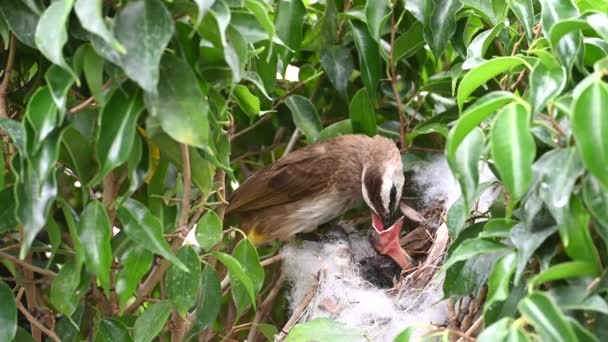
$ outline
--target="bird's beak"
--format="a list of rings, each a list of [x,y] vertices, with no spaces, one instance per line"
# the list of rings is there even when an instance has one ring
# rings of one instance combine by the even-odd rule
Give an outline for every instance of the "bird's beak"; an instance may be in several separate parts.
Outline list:
[[[403,224],[403,216],[394,222],[390,227],[386,228],[384,227],[383,220],[379,215],[372,211],[372,224],[376,234],[376,236],[372,238],[372,243],[375,250],[379,253],[390,257],[402,267],[402,269],[408,269],[412,267],[413,263],[412,259],[400,245],[400,234]]]

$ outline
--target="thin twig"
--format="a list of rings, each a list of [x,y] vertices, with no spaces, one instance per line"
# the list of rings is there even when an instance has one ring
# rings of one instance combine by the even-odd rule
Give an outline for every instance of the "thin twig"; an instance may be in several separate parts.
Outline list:
[[[292,151],[299,138],[301,134],[300,130],[297,128],[296,128],[293,133],[285,150],[283,154],[283,158],[285,156]]]
[[[397,1],[393,1],[393,4],[391,12],[391,18],[390,45],[389,64],[390,70],[391,86],[395,99],[397,103],[400,126],[400,145],[403,149],[405,146],[405,135],[408,130],[409,123],[406,121],[405,114],[402,101],[401,96],[397,88],[396,64],[394,53],[395,47],[396,29],[397,30],[395,19],[395,12],[397,8]]]
[[[40,274],[45,275],[51,277],[56,277],[57,274],[55,272],[45,269],[40,268],[24,261],[16,257],[6,253],[0,251],[0,258],[4,258],[7,259],[24,268]]]
[[[473,340],[472,336],[477,334],[477,333],[481,327],[483,320],[483,316],[480,316],[471,326],[464,334],[457,342],[461,342],[465,340],[465,339],[469,340]]]
[[[25,308],[21,302],[21,298],[23,294],[24,288],[21,288],[17,296],[16,300],[16,304],[19,310],[31,324],[39,329],[55,342],[61,342],[61,339],[53,331],[49,329],[45,326],[39,321]]]
[[[247,340],[249,342],[254,342],[257,330],[256,327],[262,320],[266,315],[270,309],[275,299],[281,290],[286,279],[286,275],[283,271],[281,273],[259,309],[256,313],[252,322],[251,323],[251,328],[248,335]]]
[[[69,109],[68,112],[71,114],[75,113],[90,106],[94,101],[94,97],[90,95],[90,97],[84,100],[84,101],[77,105]],[[112,84],[112,80],[111,79],[107,81],[102,85],[102,90],[106,89]]]
[[[302,315],[305,310],[312,300],[317,291],[319,285],[318,283],[318,273],[317,275],[317,281],[313,282],[313,286],[309,292],[302,300],[297,307],[293,312],[290,318],[283,328],[281,329],[281,333],[276,337],[275,341],[280,342],[284,340],[287,336],[292,327],[296,324]]]
[[[12,32],[11,34],[9,45],[9,49],[7,61],[4,71],[4,75],[1,83],[0,84],[0,118],[7,118],[7,110],[6,97],[8,90],[8,85],[9,85],[13,67],[16,47],[16,41],[15,37]]]

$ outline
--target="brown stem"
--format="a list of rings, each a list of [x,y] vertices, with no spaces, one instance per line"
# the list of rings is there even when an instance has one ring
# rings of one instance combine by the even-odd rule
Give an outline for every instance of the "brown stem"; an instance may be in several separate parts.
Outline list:
[[[61,339],[53,331],[49,329],[45,326],[39,321],[25,308],[21,302],[21,298],[25,289],[21,288],[17,296],[16,300],[16,304],[19,310],[25,317],[30,323],[32,328],[32,334],[33,336],[34,327],[38,330],[43,332],[51,339],[56,342],[61,342]]]
[[[302,300],[297,307],[293,312],[290,318],[283,328],[281,329],[281,333],[276,337],[275,341],[280,342],[284,340],[287,336],[290,330],[298,321],[308,305],[309,305],[317,291],[318,285],[318,280],[313,282],[313,286],[309,292]],[[318,273],[316,278],[318,279]]]
[[[95,97],[91,96],[90,97],[84,100],[84,101],[77,105],[69,109],[68,112],[71,114],[75,113],[88,107],[94,102],[94,98]],[[111,79],[107,81],[102,85],[102,90],[103,90],[107,89],[112,83]]]
[[[7,61],[4,71],[4,75],[1,83],[0,84],[0,118],[7,118],[8,116],[6,96],[8,91],[8,84],[9,86],[13,66],[16,47],[16,42],[14,34],[11,33],[9,45],[9,49]]]
[[[255,341],[257,329],[256,328],[257,324],[261,322],[267,314],[273,304],[275,299],[279,293],[286,279],[286,275],[283,271],[281,273],[273,286],[271,290],[255,315],[253,320],[251,323],[251,328],[248,335],[247,340],[249,342],[253,342]]]
[[[526,67],[519,75],[515,83],[510,87],[510,91],[515,91],[518,87],[524,80],[527,75],[528,71],[528,70]]]
[[[395,43],[396,33],[397,29],[395,19],[395,12],[397,8],[397,1],[394,1],[392,6],[391,17],[390,45],[391,47],[389,57],[390,76],[391,80],[391,86],[395,99],[397,103],[400,126],[400,145],[403,149],[405,146],[405,135],[409,129],[408,130],[409,123],[406,121],[405,114],[401,97],[397,88],[396,62],[394,57]]]
[[[9,260],[25,269],[50,277],[54,277],[57,275],[55,272],[45,269],[40,268],[22,260],[12,255],[0,251],[0,258],[8,259]]]

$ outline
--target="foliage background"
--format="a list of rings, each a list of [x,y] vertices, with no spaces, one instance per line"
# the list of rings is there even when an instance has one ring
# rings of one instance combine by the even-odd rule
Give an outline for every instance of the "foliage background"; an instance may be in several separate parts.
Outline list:
[[[386,1],[158,0],[0,0],[0,21],[2,80],[0,87],[0,166],[0,256],[2,276],[0,287],[0,340],[102,340],[150,341],[158,335],[170,340],[244,338],[276,275],[276,264],[259,262],[276,252],[276,246],[257,249],[243,239],[230,255],[235,229],[223,229],[223,205],[230,183],[279,158],[286,149],[350,132],[388,135],[400,143],[406,171],[429,154],[444,152],[464,194],[448,212],[447,220],[452,243],[446,255],[444,292],[451,297],[476,296],[483,287],[488,293],[478,321],[484,329],[478,339],[602,340],[606,334],[606,244],[608,240],[608,84],[608,3],[604,0],[434,0]],[[487,214],[472,211],[479,189],[478,161],[488,161],[505,190]],[[284,302],[276,300],[272,323],[257,326],[270,337],[286,322]],[[299,67],[298,81],[276,79],[290,64]],[[201,251],[181,243],[194,224]],[[488,270],[479,267],[476,259],[489,256],[498,258]],[[220,280],[227,270],[231,286]],[[471,216],[489,219],[475,223]]]

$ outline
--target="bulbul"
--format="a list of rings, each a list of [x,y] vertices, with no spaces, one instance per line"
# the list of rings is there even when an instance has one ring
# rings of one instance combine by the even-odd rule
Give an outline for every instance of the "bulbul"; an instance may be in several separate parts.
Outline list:
[[[363,198],[371,213],[373,230],[370,239],[372,246],[381,254],[389,256],[403,268],[411,267],[411,259],[400,245],[399,236],[404,218],[397,214],[404,181],[400,152],[393,141],[381,136],[370,137],[363,135],[345,135],[304,147],[289,154],[257,172],[240,185],[229,197],[228,214],[238,214],[241,219],[241,227],[253,243],[258,245],[276,239],[283,241],[288,240],[298,233],[309,232],[339,216]]]

